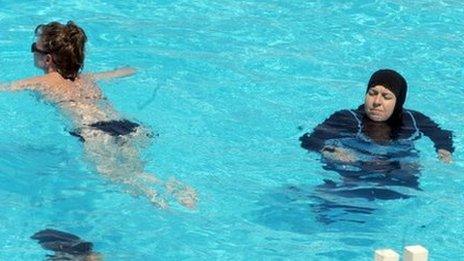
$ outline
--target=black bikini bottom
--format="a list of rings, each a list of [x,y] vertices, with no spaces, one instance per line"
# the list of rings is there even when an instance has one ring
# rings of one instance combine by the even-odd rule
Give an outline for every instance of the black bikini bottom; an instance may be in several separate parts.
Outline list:
[[[102,131],[112,136],[123,136],[131,133],[135,131],[137,127],[141,126],[138,124],[125,119],[121,120],[101,121],[88,125],[88,126]],[[84,138],[81,134],[79,129],[76,130],[68,132],[73,136],[78,137],[80,141],[85,142]]]

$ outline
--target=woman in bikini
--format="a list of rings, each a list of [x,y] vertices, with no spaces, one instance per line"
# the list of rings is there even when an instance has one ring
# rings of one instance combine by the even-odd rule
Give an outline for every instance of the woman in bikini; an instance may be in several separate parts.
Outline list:
[[[127,67],[111,71],[95,73],[81,73],[84,62],[85,44],[87,40],[85,32],[73,22],[65,24],[54,22],[39,25],[35,30],[36,40],[31,46],[35,66],[45,72],[43,76],[25,79],[2,85],[0,89],[9,91],[30,90],[37,92],[46,100],[54,104],[66,115],[72,120],[74,130],[69,133],[79,138],[83,143],[85,154],[89,161],[93,163],[99,173],[114,181],[125,185],[130,193],[147,197],[152,203],[159,207],[164,208],[168,206],[167,201],[152,187],[162,185],[182,204],[191,208],[195,207],[197,199],[195,190],[173,179],[166,183],[162,183],[152,174],[144,172],[144,165],[139,154],[141,146],[149,144],[150,132],[139,124],[123,118],[111,105],[105,98],[96,83],[97,81],[129,76],[135,73],[134,69]]]

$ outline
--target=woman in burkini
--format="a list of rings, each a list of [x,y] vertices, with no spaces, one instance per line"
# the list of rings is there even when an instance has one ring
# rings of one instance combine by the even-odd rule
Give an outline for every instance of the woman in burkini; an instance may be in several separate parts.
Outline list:
[[[300,137],[301,146],[307,150],[319,152],[325,157],[339,160],[343,162],[353,162],[357,160],[356,155],[349,150],[336,145],[344,140],[353,138],[384,146],[394,146],[399,142],[418,140],[423,134],[431,139],[440,160],[449,164],[452,160],[453,144],[451,131],[441,129],[438,125],[425,115],[416,111],[403,109],[407,91],[407,82],[398,72],[388,69],[383,69],[375,72],[371,77],[368,84],[364,100],[364,104],[359,106],[356,110],[344,110],[336,112],[321,124],[316,127],[312,133],[307,133]],[[406,142],[412,146],[412,142]]]
[[[36,40],[31,47],[31,51],[34,55],[35,66],[43,70],[46,75],[21,80],[2,86],[4,90],[16,91],[25,89],[35,91],[40,94],[46,100],[56,105],[63,113],[71,118],[75,129],[69,133],[79,138],[83,143],[86,156],[95,166],[98,172],[114,181],[124,184],[131,194],[144,195],[156,206],[164,208],[168,206],[165,198],[161,196],[153,187],[163,185],[170,194],[174,195],[181,204],[193,208],[197,200],[195,190],[173,179],[166,183],[160,182],[154,175],[144,172],[144,165],[139,154],[140,147],[149,144],[150,132],[138,124],[125,119],[115,110],[102,94],[100,88],[96,85],[96,81],[132,75],[135,71],[128,67],[106,72],[94,73],[81,73],[84,63],[84,49],[87,38],[85,32],[73,22],[69,21],[66,25],[56,22],[38,25],[35,30]]]
[[[315,196],[324,202],[317,209],[343,209],[347,212],[356,213],[370,213],[375,208],[368,208],[365,201],[357,206],[351,198],[360,198],[372,201],[376,199],[385,200],[410,197],[410,189],[420,190],[418,181],[420,169],[418,152],[415,148],[414,141],[420,138],[422,134],[430,138],[441,161],[448,163],[452,161],[453,144],[451,131],[442,129],[428,117],[419,112],[403,108],[407,91],[407,84],[405,79],[396,71],[385,69],[374,72],[368,83],[364,99],[364,104],[353,110],[342,110],[333,114],[310,133],[304,134],[300,139],[302,148],[321,154],[325,170],[333,171],[339,174],[341,179],[328,178],[324,179],[324,184],[317,187]]]

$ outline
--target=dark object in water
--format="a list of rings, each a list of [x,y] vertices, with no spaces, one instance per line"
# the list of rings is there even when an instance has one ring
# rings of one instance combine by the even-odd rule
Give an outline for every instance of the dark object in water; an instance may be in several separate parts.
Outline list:
[[[45,229],[34,234],[31,238],[39,241],[39,243],[44,249],[53,251],[58,252],[67,253],[73,255],[87,255],[92,253],[93,243],[84,241],[79,238],[79,237],[69,233],[56,230],[52,229]]]
[[[125,119],[121,120],[102,121],[91,124],[90,127],[98,129],[111,135],[112,136],[123,136],[131,133],[135,131],[137,127],[141,126],[138,124]]]
[[[104,132],[112,136],[117,137],[126,135],[136,131],[136,128],[140,126],[138,123],[135,123],[125,119],[118,120],[102,121],[98,122],[88,125],[89,126]],[[85,138],[81,134],[79,129],[68,132],[73,136],[77,137],[81,142],[85,142]]]

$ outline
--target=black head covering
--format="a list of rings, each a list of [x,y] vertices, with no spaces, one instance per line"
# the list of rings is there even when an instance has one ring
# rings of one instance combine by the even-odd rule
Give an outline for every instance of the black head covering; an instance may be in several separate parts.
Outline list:
[[[393,70],[389,69],[381,69],[372,74],[367,87],[366,94],[370,88],[377,85],[381,85],[390,90],[394,94],[396,98],[396,102],[393,113],[387,121],[389,123],[398,123],[401,119],[403,108],[404,103],[406,98],[407,90],[407,83],[404,77],[397,72]]]

